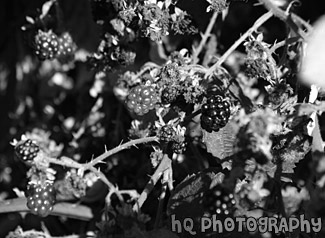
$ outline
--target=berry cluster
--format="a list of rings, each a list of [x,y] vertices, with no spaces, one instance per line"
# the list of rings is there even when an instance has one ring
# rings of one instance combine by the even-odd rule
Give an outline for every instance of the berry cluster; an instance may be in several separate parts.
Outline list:
[[[67,32],[63,33],[60,37],[55,34],[51,30],[47,32],[44,32],[40,29],[35,37],[35,52],[37,56],[38,56],[40,60],[44,60],[48,59],[51,60],[55,58],[61,59],[62,58],[71,57],[74,53],[76,46],[72,39],[71,35]]]
[[[161,127],[158,133],[159,139],[162,142],[169,143],[167,142],[173,141],[176,135],[176,132],[174,128],[172,128],[174,127],[170,125],[166,125]]]
[[[151,110],[154,109],[156,104],[158,100],[158,96],[153,86],[147,86],[139,85],[131,90],[128,96],[127,101],[127,106],[129,110],[140,116],[141,116],[147,113]]]
[[[220,128],[224,127],[227,123],[229,119],[230,115],[230,103],[219,93],[215,90],[208,90],[208,95],[206,103],[202,105],[201,126],[202,128],[208,132],[212,132],[213,131],[217,132]]]
[[[33,213],[42,217],[44,217],[48,216],[53,209],[53,207],[56,201],[56,192],[52,184],[48,182],[43,183],[45,184],[40,183],[36,184],[31,184],[28,188],[26,193],[27,197],[27,206],[31,211]]]
[[[19,144],[15,147],[15,151],[18,157],[25,161],[32,161],[37,155],[40,150],[39,146],[33,141],[30,139],[28,139]]]
[[[203,204],[206,209],[212,214],[216,214],[214,213],[228,215],[234,210],[236,202],[234,198],[234,195],[224,188],[222,185],[218,184],[211,189],[207,191],[206,192],[203,200]]]
[[[172,151],[177,154],[182,154],[186,149],[186,144],[187,146],[185,139],[185,138],[180,137],[178,138],[177,138],[173,141],[172,146]]]

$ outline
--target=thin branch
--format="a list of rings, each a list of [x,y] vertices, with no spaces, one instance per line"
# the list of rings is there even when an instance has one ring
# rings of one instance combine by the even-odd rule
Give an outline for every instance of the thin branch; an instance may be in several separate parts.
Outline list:
[[[212,74],[216,69],[222,65],[222,64],[231,54],[240,44],[244,42],[244,40],[260,27],[262,25],[273,16],[273,12],[269,11],[256,20],[256,21],[253,26],[246,31],[227,51],[221,56],[217,62],[208,69],[205,76],[206,78]]]
[[[161,177],[163,174],[163,172],[171,166],[171,161],[167,154],[165,154],[162,160],[154,173],[148,182],[135,205],[133,206],[133,210],[138,212],[146,200],[148,196],[153,189],[155,185]]]
[[[309,32],[312,27],[306,22],[302,19],[296,15],[292,13],[288,13],[278,7],[269,0],[259,0],[260,3],[264,4],[265,8],[272,12],[273,14],[281,20],[283,21],[290,26],[290,28],[296,32],[296,34],[297,34],[305,40],[306,40],[307,36],[307,34],[300,28],[299,28],[293,20],[299,21],[299,23],[304,25],[307,29]]]
[[[155,136],[152,137],[149,137],[132,140],[123,144],[120,145],[110,150],[105,152],[88,163],[84,164],[84,168],[87,169],[91,167],[93,167],[97,164],[101,162],[112,155],[117,153],[132,146],[134,146],[138,144],[141,144],[156,141],[159,139]]]
[[[202,37],[202,38],[199,45],[195,51],[193,53],[192,60],[193,64],[195,64],[199,61],[198,57],[206,43],[209,37],[214,25],[218,15],[218,13],[219,12],[215,11],[212,16],[204,34]]]
[[[298,37],[290,37],[292,38],[288,38],[275,44],[270,48],[270,52],[273,53],[278,49],[286,45],[290,45],[295,43],[299,41],[301,39]]]

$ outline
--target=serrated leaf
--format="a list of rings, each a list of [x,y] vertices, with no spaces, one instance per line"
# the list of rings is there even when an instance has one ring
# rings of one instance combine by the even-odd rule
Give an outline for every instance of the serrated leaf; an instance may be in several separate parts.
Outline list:
[[[227,157],[232,155],[234,150],[234,145],[237,137],[237,133],[239,129],[238,125],[234,122],[230,121],[226,126],[222,128],[217,132],[207,133],[209,132],[204,131],[203,134],[203,140],[205,143],[207,147],[207,151],[216,157],[223,159]]]
[[[323,65],[325,61],[325,47],[324,43],[325,33],[325,15],[315,22],[314,29],[307,42],[307,46],[305,56],[302,63],[302,68],[300,76],[301,80],[305,83],[309,85],[315,84],[315,85],[320,87],[325,88],[325,73]]]

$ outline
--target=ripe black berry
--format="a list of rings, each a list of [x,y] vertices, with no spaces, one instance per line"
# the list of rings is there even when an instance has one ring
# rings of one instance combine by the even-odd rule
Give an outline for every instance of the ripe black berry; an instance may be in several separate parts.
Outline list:
[[[201,110],[202,111],[201,118],[201,127],[207,131],[211,133],[213,131],[219,131],[220,128],[224,127],[227,123],[229,119],[230,115],[230,103],[220,95],[218,94],[214,94],[210,96],[209,96],[206,103],[202,105]]]
[[[147,113],[154,108],[158,100],[158,98],[157,94],[155,90],[152,86],[147,86],[139,85],[131,90],[128,96],[127,101],[127,106],[129,110],[140,116],[141,116]]]
[[[174,128],[170,125],[166,125],[162,127],[161,127],[158,133],[159,139],[162,142],[169,142],[173,140],[176,135],[176,132]]]
[[[177,87],[173,87],[171,86],[169,87],[165,87],[167,88],[163,89],[161,96],[161,100],[162,104],[169,104],[175,101],[179,95],[179,89]]]
[[[30,139],[28,139],[26,140],[20,144],[19,144],[15,147],[15,151],[18,157],[25,161],[32,161],[37,155],[39,151],[40,150],[38,145],[33,141]]]
[[[39,30],[37,35],[35,37],[35,52],[37,56],[38,56],[40,60],[52,59],[57,55],[59,43],[57,35],[51,31],[45,32],[41,30]]]
[[[64,32],[58,39],[58,48],[57,55],[56,55],[58,59],[68,59],[72,57],[73,57],[74,54],[76,49],[76,46],[71,36],[68,32]]]
[[[33,214],[38,215],[42,217],[44,217],[48,216],[53,209],[53,207],[56,201],[56,192],[52,184],[48,182],[42,184],[41,183],[29,185],[29,186],[26,193],[27,197],[27,206],[31,211]]]
[[[232,213],[235,208],[236,200],[235,202],[234,195],[222,186],[222,185],[218,184],[211,189],[205,192],[203,200],[203,204],[206,209],[212,214],[221,214],[228,215]]]

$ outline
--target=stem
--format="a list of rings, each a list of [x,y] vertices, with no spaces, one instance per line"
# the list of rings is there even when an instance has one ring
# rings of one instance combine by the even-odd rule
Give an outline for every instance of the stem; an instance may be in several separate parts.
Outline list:
[[[184,118],[182,125],[184,125],[184,126],[188,124],[186,123],[189,123],[192,119],[200,114],[201,114],[201,109],[198,109],[198,110],[189,115]]]
[[[227,51],[221,56],[217,62],[208,69],[205,76],[206,78],[212,74],[216,69],[222,65],[222,64],[238,46],[249,36],[255,31],[268,20],[273,16],[273,12],[269,11],[256,20],[256,21],[253,26],[246,31]]]
[[[99,171],[95,168],[94,167],[90,167],[89,170],[95,173],[108,187],[110,192],[115,193],[121,202],[123,199],[123,198],[116,187],[109,181],[103,173]]]
[[[195,64],[199,61],[198,57],[204,46],[205,46],[206,42],[210,36],[210,34],[217,18],[218,14],[218,12],[214,12],[206,29],[204,35],[203,35],[199,45],[195,51],[194,50],[192,58],[193,64]]]
[[[277,49],[282,47],[286,45],[290,45],[299,41],[300,38],[298,37],[291,37],[293,38],[288,38],[275,44],[270,48],[270,52],[273,54]]]
[[[84,169],[88,169],[101,162],[110,156],[119,152],[132,146],[134,146],[138,144],[146,143],[154,141],[156,141],[159,139],[155,136],[151,137],[149,137],[132,140],[123,144],[120,145],[108,151],[107,151],[94,159],[88,163],[87,162],[84,166]]]
[[[165,182],[162,187],[161,192],[159,199],[158,211],[157,211],[154,227],[156,229],[158,229],[160,221],[160,217],[161,217],[163,211],[163,207],[166,194],[167,188],[167,182]]]
[[[135,211],[139,211],[142,206],[146,200],[148,196],[153,189],[155,185],[161,177],[163,174],[163,172],[171,166],[171,161],[167,154],[165,154],[162,160],[154,173],[148,182],[146,186],[140,196],[137,202],[133,207],[134,212]]]
[[[290,28],[296,32],[299,36],[305,40],[306,40],[307,36],[307,34],[300,28],[299,28],[293,20],[293,19],[300,22],[299,23],[304,25],[307,29],[308,31],[313,28],[306,22],[302,19],[296,15],[291,13],[290,14],[285,12],[275,5],[269,0],[260,0],[258,1],[266,6],[264,7],[273,13],[273,14],[281,20],[283,21],[290,26]]]

